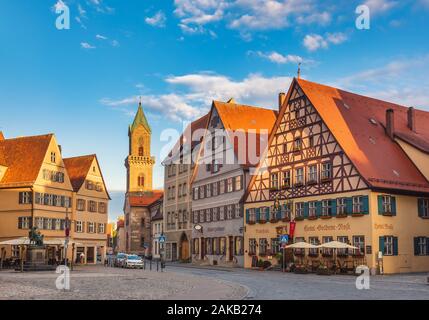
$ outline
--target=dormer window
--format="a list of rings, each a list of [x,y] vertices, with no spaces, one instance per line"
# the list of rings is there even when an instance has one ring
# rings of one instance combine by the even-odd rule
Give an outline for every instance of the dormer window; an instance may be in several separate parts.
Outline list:
[[[56,153],[55,152],[51,152],[51,163],[56,163]]]

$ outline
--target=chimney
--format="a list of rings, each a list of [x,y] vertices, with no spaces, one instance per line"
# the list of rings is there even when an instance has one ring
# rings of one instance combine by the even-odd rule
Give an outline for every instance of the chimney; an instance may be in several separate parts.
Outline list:
[[[415,109],[413,107],[409,107],[408,112],[407,110],[408,120],[408,128],[413,131],[415,132],[416,130],[416,126]]]
[[[394,110],[392,109],[387,109],[386,112],[386,134],[392,139],[394,139]]]
[[[284,92],[280,92],[282,93],[279,93],[279,98],[278,100],[279,104],[278,108],[280,112],[281,108],[284,103],[286,99],[286,94]]]

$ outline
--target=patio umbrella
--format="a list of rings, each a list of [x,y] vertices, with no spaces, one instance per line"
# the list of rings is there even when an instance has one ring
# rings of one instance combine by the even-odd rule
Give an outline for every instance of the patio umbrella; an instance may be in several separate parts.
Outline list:
[[[300,249],[314,249],[319,248],[317,247],[319,246],[315,245],[305,242],[298,242],[293,244],[292,244],[285,247],[285,248]]]
[[[341,249],[358,249],[357,247],[350,245],[349,244],[337,241],[332,241],[330,242],[324,243],[320,245],[316,246],[316,247],[320,248],[324,248]]]

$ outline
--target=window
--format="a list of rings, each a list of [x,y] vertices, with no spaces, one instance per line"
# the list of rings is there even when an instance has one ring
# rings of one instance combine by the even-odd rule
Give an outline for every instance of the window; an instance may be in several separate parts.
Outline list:
[[[289,188],[291,185],[291,180],[290,171],[284,171],[283,174],[283,187],[285,188]]]
[[[199,239],[193,239],[193,253],[195,254],[199,254]]]
[[[298,108],[296,109],[295,110],[295,118],[298,119],[304,116],[304,109],[302,108]]]
[[[103,223],[99,223],[98,226],[98,233],[100,234],[104,234],[105,232],[105,224]]]
[[[198,198],[199,192],[198,187],[195,187],[193,190],[193,200],[198,200]]]
[[[207,184],[209,185],[206,185],[206,197],[211,197],[212,195],[212,193],[211,184]]]
[[[221,180],[219,183],[219,194],[221,194],[225,193],[225,180]]]
[[[212,187],[213,196],[217,196],[218,194],[218,184],[219,183],[215,182]]]
[[[233,218],[233,205],[228,205],[227,208],[227,219],[229,220]]]
[[[94,222],[88,222],[88,227],[87,232],[90,233],[95,233],[95,227]]]
[[[205,212],[204,210],[200,210],[199,213],[199,222],[205,222],[205,216],[204,212]]]
[[[275,255],[280,252],[280,242],[278,238],[272,238],[271,241],[271,254],[274,255]]]
[[[30,223],[31,217],[19,217],[18,220],[18,229],[29,229],[30,227]]]
[[[238,204],[236,204],[235,207],[235,218],[239,218],[242,217],[242,206]]]
[[[317,202],[313,201],[312,201],[310,202],[309,203],[309,217],[316,217],[317,215]]]
[[[36,217],[35,220],[36,227],[39,229],[44,229],[44,218],[42,217]]]
[[[312,135],[310,136],[309,137],[309,147],[312,147],[310,148],[314,147],[314,136]]]
[[[232,178],[228,178],[227,181],[227,192],[232,192],[233,190],[233,180]]]
[[[138,150],[138,153],[140,157],[143,157],[144,155],[144,150],[143,146],[140,146]]]
[[[249,210],[248,213],[248,222],[255,223],[256,221],[256,215],[255,208],[250,208],[252,209],[247,209]]]
[[[290,219],[291,217],[292,207],[292,203],[290,202],[288,203],[284,203],[281,207],[281,219],[286,219],[286,218]]]
[[[220,240],[220,254],[224,254],[222,255],[226,254],[226,239],[225,237],[221,237]]]
[[[300,151],[302,148],[302,140],[299,136],[298,138],[295,138],[294,141],[294,145],[293,150],[296,151]]]
[[[32,201],[32,193],[30,192],[19,192],[19,204],[30,204]]]
[[[384,250],[383,254],[389,256],[389,255],[393,255],[394,251],[394,245],[393,237],[391,236],[385,236],[384,239]]]
[[[276,190],[278,189],[278,174],[277,172],[275,173],[271,173],[270,178],[270,188]]]
[[[298,202],[300,203],[296,203],[295,207],[296,211],[295,213],[297,218],[304,218],[304,203],[302,202]]]
[[[199,189],[199,199],[204,199],[205,195],[205,188],[204,186],[200,186]]]
[[[223,206],[222,205],[219,209],[219,220],[225,220],[225,207]]]
[[[385,213],[390,213],[392,212],[392,208],[391,197],[389,196],[384,195],[382,198],[383,200],[382,205],[384,214]]]
[[[331,248],[323,248],[322,250],[322,254],[326,256],[332,256],[333,254],[333,249]],[[328,243],[333,241],[333,237],[331,236],[325,236],[323,237],[322,238],[322,243]]]
[[[429,238],[425,237],[418,237],[414,238],[414,249],[415,255],[424,256],[429,255]]]
[[[331,205],[330,200],[323,200],[322,203],[322,216],[331,216],[332,210],[332,209]]]
[[[363,212],[363,204],[362,197],[360,196],[355,196],[357,197],[353,197],[353,213],[359,213]]]
[[[20,258],[20,249],[18,245],[12,245],[11,248],[11,252],[12,250],[11,254],[13,258]]]
[[[322,166],[321,175],[321,179],[324,180],[330,180],[332,177],[332,167],[331,163],[323,163]]]
[[[183,185],[179,184],[178,189],[178,197],[179,199],[182,195],[182,186]]]
[[[206,222],[211,222],[211,214],[210,209],[207,209],[205,210],[206,214]]]
[[[51,163],[56,163],[56,153],[55,152],[51,152]]]
[[[55,219],[55,230],[62,230],[62,220],[60,219]]]
[[[92,212],[97,212],[97,202],[93,201],[89,201],[89,211]]]
[[[92,181],[88,180],[86,180],[86,189],[91,190],[95,189],[94,188],[94,185]]]
[[[353,236],[353,246],[354,246],[360,249],[354,249],[354,255],[364,255],[365,253],[365,240],[364,236]]]
[[[346,215],[346,198],[339,198],[335,201],[337,201],[337,214],[340,215]]]
[[[235,190],[237,191],[242,189],[242,178],[241,176],[237,176],[236,178],[235,176]]]
[[[429,218],[429,199],[418,199],[418,213],[419,217],[425,218]]]
[[[292,249],[294,250],[294,254],[297,255],[304,255],[305,253],[305,249],[297,248],[299,249]],[[296,237],[294,242],[297,243],[301,242],[305,242],[305,238],[303,237]]]
[[[77,199],[77,210],[80,211],[84,211],[85,209],[85,202],[87,202],[83,199]]]
[[[187,194],[187,185],[185,182],[182,186],[182,196],[186,196]]]
[[[319,245],[319,241],[317,237],[309,237],[309,243],[315,245]],[[313,248],[309,249],[309,255],[317,256],[319,253],[317,248]]]
[[[337,239],[337,241],[348,244],[349,243],[348,238],[347,236],[338,236]],[[344,256],[348,254],[348,249],[337,249],[337,254],[340,256]]]
[[[256,239],[252,238],[250,239],[249,240],[249,254],[254,255],[256,254]]]
[[[267,248],[268,242],[266,238],[260,238],[259,241],[259,255],[261,256],[265,256],[267,253]]]
[[[317,166],[315,165],[310,165],[308,169],[308,181],[309,183],[313,183],[317,182]]]
[[[295,183],[296,185],[300,185],[304,184],[304,172],[303,168],[297,168],[296,171]]]
[[[139,175],[138,178],[138,186],[140,187],[144,187],[144,177],[143,175]]]
[[[101,213],[107,213],[107,208],[106,203],[103,202],[99,202],[98,207],[98,212]]]
[[[214,222],[219,220],[218,209],[220,208],[213,208],[212,211],[212,218]]]

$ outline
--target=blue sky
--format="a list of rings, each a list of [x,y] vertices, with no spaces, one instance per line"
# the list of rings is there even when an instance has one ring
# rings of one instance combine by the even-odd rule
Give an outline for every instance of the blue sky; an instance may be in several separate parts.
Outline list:
[[[212,99],[226,100],[233,97],[239,102],[275,109],[278,91],[287,91],[291,77],[296,76],[297,62],[302,62],[302,78],[333,85],[356,92],[429,110],[429,0],[410,1],[380,0],[350,1],[280,0],[273,1],[251,0],[63,0],[70,10],[70,30],[58,30],[55,26],[57,16],[54,6],[63,4],[55,0],[1,0],[0,5],[0,129],[8,137],[54,132],[64,151],[64,157],[97,152],[109,190],[125,190],[125,173],[124,160],[127,154],[127,128],[137,107],[138,96],[142,96],[143,105],[153,130],[152,151],[157,160],[154,176],[154,187],[162,188],[163,171],[160,165],[160,150],[166,143],[160,141],[160,133],[167,128],[183,129],[183,122],[195,119],[208,110]],[[366,4],[370,10],[370,30],[360,30],[355,27],[356,6]],[[113,212],[121,211],[121,200],[115,200]]]

